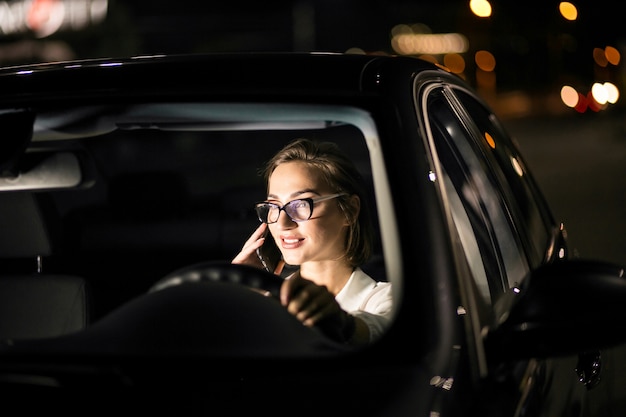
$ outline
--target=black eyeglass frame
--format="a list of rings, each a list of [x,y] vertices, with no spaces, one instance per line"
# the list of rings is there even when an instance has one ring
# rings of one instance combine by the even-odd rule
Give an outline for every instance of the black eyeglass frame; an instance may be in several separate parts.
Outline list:
[[[268,224],[273,224],[279,221],[281,211],[284,211],[290,219],[294,222],[301,222],[309,220],[312,216],[314,208],[314,204],[318,202],[324,201],[343,196],[348,195],[345,193],[337,193],[335,194],[327,195],[314,198],[301,198],[292,200],[284,204],[282,207],[276,204],[267,201],[259,202],[255,203],[255,209],[258,218],[260,222]],[[310,208],[309,216],[305,219],[294,219],[287,211],[291,204],[295,202],[299,202],[302,201],[306,201]],[[270,222],[266,220],[268,219],[263,220],[259,212],[259,208],[262,206],[266,207],[268,206],[279,209],[279,211],[275,221]]]

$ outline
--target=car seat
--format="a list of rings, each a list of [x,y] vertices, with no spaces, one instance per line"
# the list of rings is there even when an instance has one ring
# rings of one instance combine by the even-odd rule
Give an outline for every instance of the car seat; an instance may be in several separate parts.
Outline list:
[[[71,275],[44,273],[43,259],[52,253],[50,235],[45,223],[43,214],[34,195],[29,192],[0,192],[0,340],[51,337],[78,331],[88,325],[89,319],[89,293],[87,283],[82,277]]]

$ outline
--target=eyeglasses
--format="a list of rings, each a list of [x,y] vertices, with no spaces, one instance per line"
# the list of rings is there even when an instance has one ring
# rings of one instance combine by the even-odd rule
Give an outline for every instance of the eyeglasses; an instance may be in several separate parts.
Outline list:
[[[281,211],[285,211],[285,212],[293,222],[300,222],[305,221],[311,218],[313,212],[313,208],[315,203],[339,197],[345,195],[345,193],[340,193],[314,198],[308,198],[292,200],[284,205],[282,207],[276,204],[268,202],[260,202],[255,204],[255,209],[258,217],[261,222],[269,224],[275,223],[278,221]]]

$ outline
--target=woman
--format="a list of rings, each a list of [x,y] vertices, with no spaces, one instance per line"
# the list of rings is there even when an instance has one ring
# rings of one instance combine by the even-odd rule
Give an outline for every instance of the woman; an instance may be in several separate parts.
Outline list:
[[[391,284],[387,282],[376,282],[359,267],[369,258],[372,248],[372,227],[369,221],[361,177],[352,162],[333,142],[318,143],[307,139],[297,139],[280,150],[268,163],[263,173],[267,184],[267,201],[256,204],[256,211],[262,223],[245,243],[241,251],[231,262],[260,266],[255,250],[264,244],[264,233],[268,228],[281,251],[284,260],[288,265],[299,266],[298,271],[289,276],[281,286],[280,300],[290,313],[307,326],[315,326],[337,341],[358,345],[366,344],[380,336],[389,323],[392,310]]]

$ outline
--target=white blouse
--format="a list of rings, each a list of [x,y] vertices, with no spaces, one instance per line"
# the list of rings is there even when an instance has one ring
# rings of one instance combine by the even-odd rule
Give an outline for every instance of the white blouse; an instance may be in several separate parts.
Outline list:
[[[369,328],[370,338],[370,342],[380,337],[390,324],[392,316],[392,288],[390,282],[378,282],[365,273],[362,269],[356,268],[345,285],[335,298],[342,309],[365,322]]]

